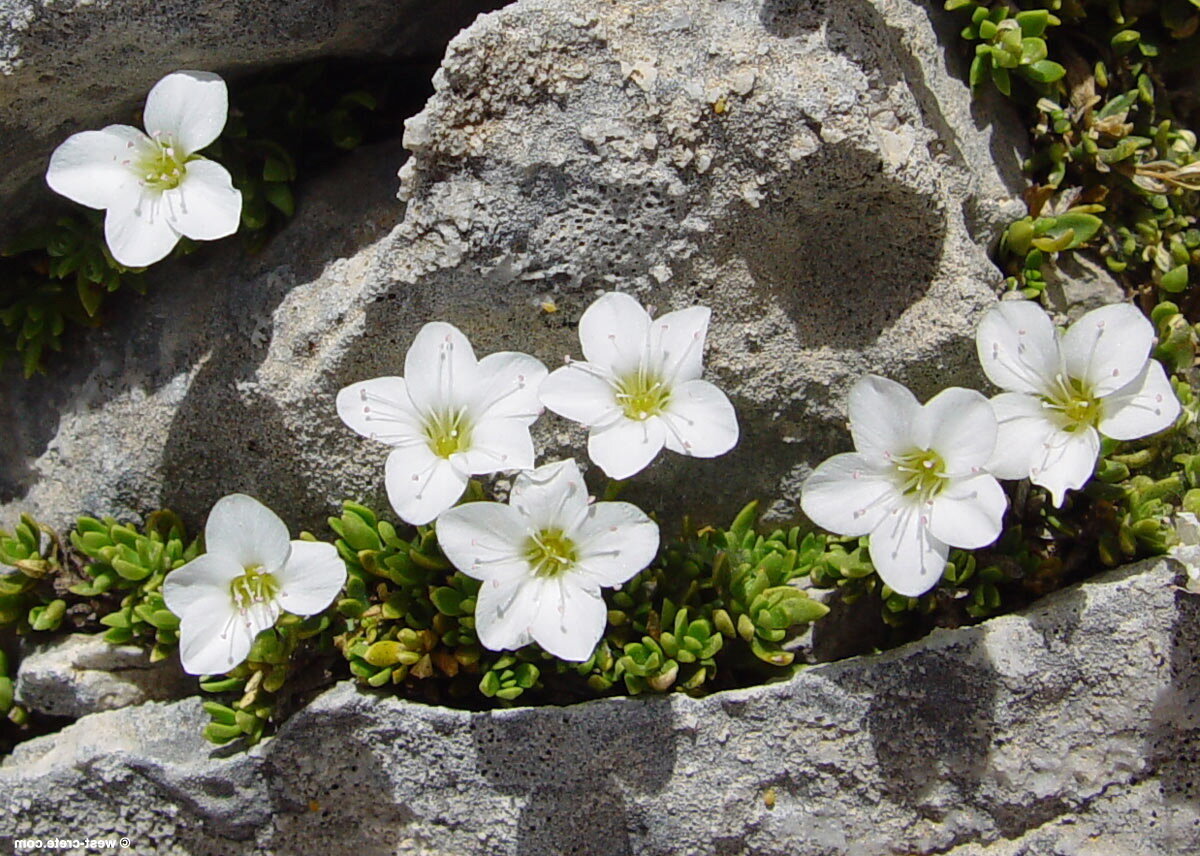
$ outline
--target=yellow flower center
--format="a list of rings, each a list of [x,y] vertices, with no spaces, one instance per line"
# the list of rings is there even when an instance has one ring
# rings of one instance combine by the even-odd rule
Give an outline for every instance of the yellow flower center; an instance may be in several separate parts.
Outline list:
[[[136,168],[146,186],[161,191],[177,188],[186,174],[186,164],[196,156],[186,156],[169,141],[154,139],[146,152],[137,163]]]
[[[1053,393],[1042,397],[1045,407],[1061,414],[1062,429],[1069,432],[1097,426],[1101,416],[1101,401],[1084,381],[1074,378],[1064,378],[1060,376],[1056,378],[1057,386]]]
[[[539,577],[554,577],[574,566],[577,560],[577,552],[574,543],[566,537],[561,529],[547,529],[529,537],[526,544],[525,557],[530,564],[534,574]]]
[[[653,416],[661,415],[670,399],[670,389],[657,374],[644,368],[639,368],[637,372],[619,379],[616,388],[616,399],[626,416],[632,420],[643,421]]]
[[[245,567],[245,573],[233,580],[230,584],[230,592],[234,604],[239,611],[244,611],[259,603],[264,603],[274,599],[280,590],[280,586],[272,574],[264,572],[261,566]]]
[[[945,463],[942,457],[935,450],[914,450],[906,454],[895,458],[894,462],[901,482],[900,487],[901,492],[907,495],[916,494],[927,500],[934,498],[943,490],[947,483]]]
[[[464,409],[456,412],[435,414],[425,423],[425,434],[431,449],[437,456],[448,459],[456,453],[466,451],[470,445],[471,434],[470,425]]]

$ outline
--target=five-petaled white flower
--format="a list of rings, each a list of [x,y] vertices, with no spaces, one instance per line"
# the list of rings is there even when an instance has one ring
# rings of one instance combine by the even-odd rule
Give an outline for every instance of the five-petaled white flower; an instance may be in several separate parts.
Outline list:
[[[694,307],[675,311],[654,319],[629,295],[612,291],[599,297],[584,313],[579,323],[579,335],[586,362],[572,362],[550,374],[540,388],[541,403],[554,412],[589,427],[588,454],[612,479],[626,479],[646,467],[662,448],[697,457],[714,457],[729,451],[737,443],[739,432],[736,414],[726,395],[714,385],[701,379],[704,342],[710,315],[708,307]]]
[[[469,340],[454,326],[440,321],[426,324],[418,333],[406,356],[404,377],[383,377],[356,383],[339,391],[336,410],[344,422],[357,433],[396,447],[386,461],[385,481],[390,503],[401,518],[412,524],[425,524],[459,500],[471,476],[534,467],[534,449],[529,427],[541,413],[536,391],[548,372],[541,362],[525,354],[500,351],[477,361]]]
[[[99,131],[87,131],[71,136],[53,152],[46,178],[51,189],[89,208],[106,209],[105,239],[115,261],[129,267],[143,267],[163,259],[175,246],[181,235],[196,240],[213,240],[235,233],[240,220],[242,198],[224,167],[195,153],[216,140],[227,120],[228,98],[225,82],[213,73],[182,70],[165,76],[149,91],[144,112],[145,133],[128,125],[110,125]]]
[[[1109,305],[1086,313],[1060,337],[1045,310],[1031,301],[1005,301],[992,308],[981,321],[977,334],[978,354],[987,378],[1006,391],[991,399],[1000,427],[995,456],[987,468],[1003,479],[1027,479],[1048,489],[1056,506],[1062,505],[1067,490],[1081,488],[1093,474],[1100,448],[1100,434],[1120,441],[1143,437],[1171,426],[1181,409],[1162,366],[1150,357],[1155,338],[1152,325],[1139,310],[1128,304]]]
[[[869,553],[880,578],[898,594],[917,597],[932,588],[942,577],[950,546],[972,549],[990,545],[999,535],[1007,500],[997,480],[984,469],[995,448],[998,424],[986,398],[975,390],[948,388],[922,406],[905,386],[871,374],[856,383],[849,395],[850,428],[857,452],[836,455],[820,464],[802,487],[801,508],[818,526],[848,536],[870,535]]]
[[[167,607],[180,618],[180,655],[185,670],[192,674],[222,674],[245,660],[258,633],[274,626],[282,610],[304,617],[320,612],[329,605],[345,583],[347,571],[333,544],[290,539],[286,525],[269,509],[250,496],[235,493],[218,501],[210,511],[205,530],[206,553],[166,575],[162,590]]]
[[[480,642],[491,650],[516,649],[535,640],[544,650],[564,660],[583,661],[591,655],[605,628],[608,613],[599,589],[625,583],[654,559],[659,545],[659,528],[640,509],[626,502],[588,502],[586,487],[575,460],[567,459],[516,476],[508,505],[491,502],[470,502],[446,511],[437,520],[438,541],[444,553],[460,571],[483,582],[476,601],[475,620]]]

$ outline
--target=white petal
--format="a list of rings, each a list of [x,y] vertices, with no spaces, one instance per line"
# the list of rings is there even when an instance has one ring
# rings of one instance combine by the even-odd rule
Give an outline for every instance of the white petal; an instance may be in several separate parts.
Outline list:
[[[105,239],[110,251],[117,262],[127,267],[146,267],[166,257],[174,248],[180,237],[170,224],[162,209],[161,194],[145,192],[129,204],[114,205],[108,208],[105,219]]]
[[[526,469],[534,467],[535,451],[528,422],[524,418],[511,417],[507,418],[489,418],[471,428],[469,448],[463,453],[466,468],[472,474],[485,474],[505,470]]]
[[[225,558],[243,568],[260,567],[271,573],[277,572],[288,559],[291,549],[287,527],[275,513],[254,498],[243,494],[233,494],[220,499],[210,511],[205,530],[205,544],[208,552]]]
[[[735,410],[724,392],[709,382],[702,380],[690,380],[672,389],[671,394],[661,418],[666,428],[665,444],[673,451],[692,456],[706,458],[719,456],[731,450],[739,440],[739,428]]]
[[[248,624],[233,608],[231,600],[227,599],[222,603],[213,602],[210,608],[202,612],[192,613],[181,620],[179,651],[184,671],[194,675],[219,675],[231,670],[245,660],[251,649],[258,631],[254,623]]]
[[[541,413],[541,405],[538,398],[539,387],[547,376],[547,369],[540,361],[526,354],[514,352],[496,352],[482,359],[478,364],[476,387],[470,409],[475,419],[496,418],[522,419],[526,424],[532,424]]]
[[[189,162],[186,166],[186,174],[177,188],[163,192],[163,209],[175,230],[194,240],[216,240],[236,233],[240,222],[242,202],[241,192],[233,188],[231,177],[224,167],[213,161],[201,159]]]
[[[278,602],[281,607],[294,615],[307,616],[319,613],[331,604],[345,583],[347,575],[345,563],[338,554],[336,547],[329,543],[294,540],[291,544],[291,553],[286,563],[275,575],[280,587]]]
[[[885,460],[895,455],[909,452],[913,447],[913,427],[921,406],[909,390],[899,383],[874,375],[868,375],[856,382],[848,395],[848,409],[851,433],[857,450],[870,460]]]
[[[676,384],[700,378],[702,372],[703,350],[711,313],[709,307],[697,306],[671,312],[650,321],[651,352],[655,354],[665,378]]]
[[[658,417],[652,417],[643,421],[632,420],[623,416],[608,425],[591,428],[588,439],[588,456],[612,479],[626,479],[645,468],[665,445],[666,429]]]
[[[481,586],[476,599],[475,620],[477,634],[482,645],[492,651],[515,650],[532,642],[532,627],[539,604],[541,588],[540,581],[523,577],[487,581]]]
[[[437,519],[436,529],[439,546],[453,565],[464,574],[480,580],[510,580],[531,574],[530,564],[524,557],[531,531],[527,520],[516,510],[508,505],[492,502],[468,502],[445,511]]]
[[[162,585],[162,594],[168,609],[180,618],[192,613],[202,613],[212,608],[214,598],[223,602],[232,610],[232,597],[230,587],[231,582],[244,573],[244,567],[225,556],[211,553],[206,553],[167,574]]]
[[[338,415],[345,424],[360,435],[392,445],[429,444],[420,417],[408,396],[404,379],[397,377],[381,377],[349,385],[340,390],[336,402]]]
[[[413,445],[394,449],[390,454],[385,465],[385,483],[390,503],[401,518],[410,524],[419,525],[427,523],[455,504],[467,486],[468,476],[448,460],[437,456],[425,445]]]
[[[1023,479],[1029,477],[1034,454],[1044,446],[1051,434],[1058,430],[1058,425],[1038,396],[1021,393],[1002,393],[991,399],[990,403],[997,418],[998,430],[994,453],[984,469],[1001,479]]]
[[[1160,363],[1150,359],[1139,375],[1127,385],[1101,400],[1101,417],[1098,427],[1103,435],[1119,440],[1130,440],[1154,434],[1171,426],[1179,415],[1180,404]]]
[[[404,376],[409,397],[420,412],[463,406],[474,391],[478,375],[478,366],[472,346],[464,334],[452,325],[444,322],[431,322],[421,328],[406,355]]]
[[[590,657],[602,635],[607,621],[607,608],[598,590],[576,586],[566,574],[540,580],[541,589],[537,610],[532,623],[532,637],[547,652],[563,660],[581,662]]]
[[[980,323],[976,337],[978,355],[984,372],[993,383],[1002,389],[1016,392],[1041,393],[1050,391],[1056,377],[1063,369],[1056,331],[1052,322],[1044,310],[1032,301],[1016,300],[1001,302],[988,311]]]
[[[590,506],[573,531],[566,534],[576,545],[578,574],[592,586],[615,586],[624,583],[651,563],[657,554],[660,541],[659,528],[647,515],[634,505],[623,502],[599,502]]]
[[[1007,497],[994,476],[983,474],[977,476],[953,481],[933,501],[927,513],[929,530],[934,537],[948,545],[968,549],[975,549],[989,545],[999,537],[1003,515],[1007,505]]]
[[[645,354],[650,320],[649,315],[635,298],[621,292],[608,292],[594,301],[580,318],[579,333],[582,349],[586,360],[597,367],[620,376],[636,369]]]
[[[158,81],[148,94],[143,116],[145,126],[148,132],[176,145],[187,155],[196,152],[214,142],[224,128],[228,111],[228,94],[225,82],[216,74],[199,71],[180,71],[168,75]]]
[[[913,597],[919,596],[934,587],[943,575],[949,550],[948,546],[933,536],[922,520],[923,503],[914,498],[894,507],[870,534],[869,553],[880,578],[897,593]]]
[[[952,476],[966,475],[982,471],[994,451],[997,437],[997,422],[995,414],[987,399],[977,391],[954,387],[944,390],[928,402],[917,416],[914,434],[929,444],[920,446],[936,451],[943,459],[948,474]]]
[[[510,504],[525,520],[529,528],[534,531],[561,529],[565,531],[571,529],[587,510],[587,486],[574,459],[566,460],[543,465],[534,470],[520,473],[514,481],[510,496]]]
[[[52,190],[80,204],[96,209],[103,209],[118,203],[132,204],[140,191],[139,180],[134,164],[140,158],[143,148],[153,144],[139,129],[123,125],[111,125],[99,131],[88,131],[72,135],[52,153],[46,176],[47,183]]]
[[[602,370],[585,362],[574,362],[552,372],[540,385],[539,396],[542,404],[556,414],[591,427],[610,423],[622,415],[613,383]]]
[[[1067,489],[1080,489],[1090,478],[1095,468],[1100,446],[1099,436],[1095,430],[1089,427],[1071,432],[1054,430],[1034,452],[1031,459],[1030,478],[1033,483],[1046,488],[1050,491],[1055,506],[1062,506]]]
[[[880,467],[875,467],[858,453],[845,453],[831,457],[818,466],[802,487],[801,506],[805,514],[817,525],[832,532],[853,537],[865,535],[872,531],[901,498],[892,474]]]
[[[1136,308],[1127,304],[1114,304],[1093,310],[1085,314],[1068,329],[1063,337],[1062,348],[1068,376],[1086,381],[1092,393],[1098,396],[1105,396],[1130,383],[1143,369],[1154,342],[1154,330],[1149,320]]]

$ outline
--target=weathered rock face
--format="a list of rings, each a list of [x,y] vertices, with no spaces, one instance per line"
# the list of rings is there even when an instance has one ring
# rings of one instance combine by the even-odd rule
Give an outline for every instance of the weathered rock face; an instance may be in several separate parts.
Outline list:
[[[126,123],[154,82],[169,72],[183,68],[199,68],[230,74],[267,65],[331,56],[428,57],[431,46],[442,45],[477,14],[501,6],[501,0],[444,0],[434,3],[423,0],[290,0],[286,4],[267,0],[0,0],[0,163],[0,199],[11,199],[0,215],[0,237],[30,205],[34,194],[17,192],[41,181],[50,152],[70,133],[115,122]]]
[[[1018,130],[1001,129],[1003,110],[976,121],[970,94],[938,40],[953,33],[953,22],[912,0],[647,2],[597,5],[589,0],[525,0],[481,19],[452,43],[426,110],[409,121],[400,193],[407,209],[386,198],[399,150],[366,152],[306,192],[297,220],[260,256],[250,261],[226,244],[157,270],[153,297],[71,355],[75,369],[35,385],[5,380],[0,418],[20,433],[0,454],[0,499],[60,522],[80,511],[135,514],[162,502],[197,522],[215,499],[236,489],[254,493],[293,522],[316,525],[336,500],[349,495],[380,503],[384,448],[354,437],[333,414],[336,390],[355,380],[399,372],[407,346],[422,323],[438,318],[461,325],[481,353],[520,348],[552,364],[578,351],[573,324],[599,290],[621,288],[664,310],[701,302],[715,310],[707,357],[710,377],[730,392],[743,422],[743,440],[736,453],[711,462],[664,458],[628,496],[671,517],[684,508],[702,517],[725,516],[756,495],[774,500],[773,514],[791,515],[800,482],[817,460],[846,446],[842,398],[851,381],[870,370],[907,382],[924,396],[947,384],[979,382],[971,334],[999,279],[985,252],[1003,224],[1023,210],[1015,198]],[[545,459],[581,453],[583,433],[549,416],[536,429]]]
[[[1047,598],[1026,614],[1001,617],[969,629],[942,632],[888,654],[810,668],[786,683],[705,697],[622,698],[568,707],[470,713],[412,704],[337,685],[287,722],[276,737],[243,755],[214,750],[198,737],[204,718],[196,699],[92,715],[60,733],[22,744],[0,770],[1,834],[25,835],[65,826],[131,837],[137,852],[188,853],[546,854],[896,854],[1180,854],[1200,849],[1200,771],[1192,761],[1200,747],[1200,598],[1176,589],[1180,565],[1166,560],[1132,566]]]

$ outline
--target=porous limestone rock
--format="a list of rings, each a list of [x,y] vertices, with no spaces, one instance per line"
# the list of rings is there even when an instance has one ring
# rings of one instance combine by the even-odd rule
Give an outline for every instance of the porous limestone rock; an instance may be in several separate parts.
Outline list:
[[[153,700],[177,698],[197,690],[196,680],[185,675],[175,657],[151,664],[144,648],[131,645],[113,646],[99,635],[74,634],[36,647],[22,655],[16,681],[17,702],[30,711],[51,715],[77,718],[92,713],[140,704]]]
[[[246,753],[213,749],[198,737],[205,718],[196,699],[92,715],[60,732],[19,745],[0,771],[0,835],[42,835],[62,827],[131,837],[136,851],[163,854],[419,853],[440,856],[749,854],[791,856],[954,853],[993,856],[1139,853],[1148,856],[1198,852],[1200,826],[1200,598],[1177,588],[1181,566],[1170,559],[1126,567],[1050,596],[1027,611],[932,636],[888,653],[809,668],[787,682],[693,699],[684,695],[601,700],[563,708],[527,708],[475,713],[409,703],[339,683],[285,722],[277,736]]]
[[[0,199],[9,200],[0,212],[0,240],[35,203],[35,192],[46,192],[41,178],[51,151],[71,133],[116,122],[128,124],[154,82],[171,71],[194,68],[232,74],[269,65],[330,57],[365,57],[438,58],[429,54],[480,13],[500,5],[501,0],[287,0],[0,0],[0,163]]]
[[[742,442],[734,454],[708,462],[666,455],[624,495],[671,518],[686,510],[702,521],[726,517],[751,498],[762,497],[775,518],[795,514],[798,486],[817,461],[848,446],[843,398],[852,381],[871,370],[910,384],[924,397],[949,384],[981,382],[972,339],[976,318],[994,300],[1000,277],[987,255],[1002,226],[1025,210],[1017,195],[1020,130],[1002,106],[972,100],[954,44],[955,18],[916,0],[649,0],[598,4],[591,0],[523,0],[480,19],[451,43],[426,109],[408,121],[399,203],[385,199],[402,156],[398,148],[363,153],[333,175],[303,187],[297,219],[259,256],[245,259],[230,241],[154,269],[149,300],[121,308],[121,318],[68,353],[70,368],[28,385],[12,374],[0,381],[0,419],[18,431],[0,457],[0,520],[24,508],[61,524],[78,512],[130,515],[166,503],[197,524],[215,499],[236,489],[254,494],[295,524],[314,526],[346,495],[383,505],[382,466],[388,449],[352,435],[334,415],[334,396],[348,382],[400,372],[405,351],[421,324],[437,318],[462,326],[480,352],[525,349],[553,366],[578,351],[575,323],[598,291],[620,288],[665,311],[699,302],[713,307],[707,375],[729,392],[742,420]],[[544,459],[582,452],[583,431],[549,415],[535,429]]]

